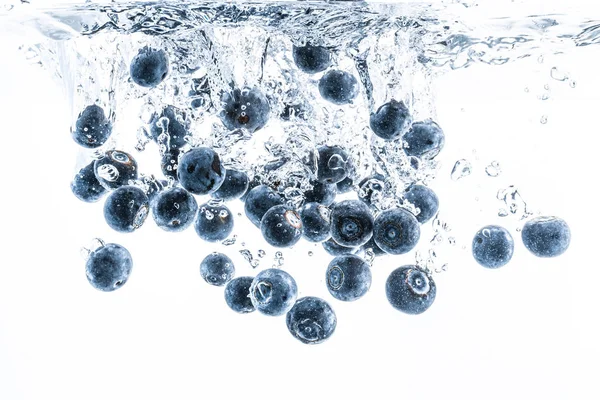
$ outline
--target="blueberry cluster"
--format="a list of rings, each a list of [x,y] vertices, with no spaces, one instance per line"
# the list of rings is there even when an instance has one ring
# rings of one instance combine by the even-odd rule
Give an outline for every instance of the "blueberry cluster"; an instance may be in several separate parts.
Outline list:
[[[181,232],[193,225],[197,235],[206,242],[219,242],[227,239],[234,230],[234,217],[226,203],[243,200],[245,215],[258,229],[266,242],[275,248],[290,248],[303,239],[321,245],[333,258],[325,270],[325,284],[333,299],[348,302],[358,300],[368,292],[372,284],[371,262],[378,256],[406,254],[416,247],[421,237],[421,226],[438,213],[439,199],[432,189],[420,182],[411,182],[397,197],[396,206],[382,209],[376,198],[384,192],[389,176],[377,169],[360,181],[353,167],[357,161],[343,144],[323,144],[314,149],[316,171],[309,177],[310,187],[304,189],[302,204],[289,202],[283,187],[263,179],[258,167],[249,171],[224,165],[218,148],[191,145],[187,112],[168,104],[150,119],[149,138],[161,148],[160,165],[166,180],[140,176],[137,163],[131,154],[114,149],[104,151],[76,174],[71,185],[74,195],[84,202],[96,202],[106,195],[104,214],[107,225],[118,232],[129,233],[141,228],[150,213],[158,227],[168,232]],[[224,287],[226,304],[237,313],[257,312],[270,316],[285,316],[291,334],[302,343],[315,344],[325,341],[333,334],[337,324],[335,312],[327,302],[315,297],[298,298],[298,288],[291,274],[276,268],[263,270],[254,277],[235,277],[234,263],[226,254],[211,253],[200,263],[200,276],[210,285]],[[410,110],[403,102],[392,99],[370,115],[369,127],[378,140],[399,142],[407,158],[419,162],[434,159],[444,146],[445,136],[439,125],[431,119],[413,122]],[[293,60],[300,71],[309,74],[323,73],[318,83],[318,91],[324,100],[335,105],[351,104],[359,93],[359,82],[350,72],[330,68],[335,62],[335,54],[328,48],[307,44],[292,48]],[[221,103],[215,113],[226,130],[252,134],[265,127],[273,116],[271,100],[257,87],[232,87],[220,94]],[[393,271],[386,281],[386,296],[395,309],[407,314],[422,314],[433,304],[436,294],[436,285],[429,271],[416,265],[405,265]],[[119,244],[106,244],[89,254],[86,266],[88,280],[98,290],[113,291],[128,281],[132,266],[131,254]],[[569,245],[570,233],[565,221],[552,217],[535,219],[526,223],[522,231],[523,242],[530,251],[539,257],[552,257],[563,253]],[[509,262],[513,254],[514,242],[509,232],[500,226],[485,226],[474,237],[472,252],[477,262],[488,268],[498,268]],[[167,78],[169,71],[168,53],[163,50],[143,47],[130,63],[130,78],[133,83],[149,90],[158,86]],[[96,148],[106,143],[112,131],[112,122],[99,105],[91,105],[82,110],[72,131],[75,142],[86,148]],[[203,108],[212,89],[208,80],[193,83],[191,108]],[[210,196],[199,206],[195,196]],[[295,110],[279,117],[288,121]]]

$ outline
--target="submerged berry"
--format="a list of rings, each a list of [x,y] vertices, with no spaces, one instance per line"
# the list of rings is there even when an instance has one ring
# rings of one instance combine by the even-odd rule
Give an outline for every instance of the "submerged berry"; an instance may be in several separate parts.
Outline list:
[[[472,243],[472,252],[475,259],[479,264],[487,268],[498,268],[504,266],[511,260],[514,250],[514,241],[510,233],[505,229],[499,226],[491,225],[483,228],[476,233]]]
[[[362,259],[355,255],[344,255],[334,258],[330,263],[326,272],[326,281],[327,287],[332,296],[339,300],[346,301],[353,301],[365,295],[370,288],[372,276],[369,265]]]
[[[88,280],[93,287],[101,291],[108,292],[118,289],[126,283],[131,273],[133,263],[130,252],[121,245],[110,243],[103,246],[90,253],[89,257],[86,263],[86,275]]]
[[[436,287],[435,283],[431,277],[417,266],[409,265],[398,268],[393,271],[388,278],[386,284],[386,295],[388,300],[393,307],[398,310],[408,314],[420,314],[426,311],[434,302],[436,295]]]
[[[570,229],[566,222],[560,218],[551,216],[552,217],[540,217],[532,219],[526,222],[522,230],[521,234],[524,245],[530,252],[539,257],[555,257],[564,253],[570,245],[571,235]]]
[[[320,298],[314,297],[303,297],[296,302],[286,316],[286,322],[288,329],[293,336],[301,342],[305,344],[318,344],[324,342],[334,333],[337,323],[337,319],[335,313],[329,304]]]

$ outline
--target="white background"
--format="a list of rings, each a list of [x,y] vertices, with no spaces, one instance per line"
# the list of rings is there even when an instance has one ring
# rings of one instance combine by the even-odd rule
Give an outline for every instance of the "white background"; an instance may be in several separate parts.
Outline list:
[[[297,280],[301,295],[318,295],[331,303],[338,316],[338,329],[329,341],[319,346],[304,346],[289,335],[283,318],[235,314],[225,305],[222,288],[208,286],[199,276],[199,262],[214,248],[198,239],[192,229],[178,235],[161,232],[150,220],[134,235],[111,232],[102,219],[102,202],[91,205],[79,202],[69,190],[78,149],[70,137],[68,114],[63,92],[40,67],[28,65],[7,40],[0,43],[1,190],[0,201],[0,399],[187,399],[200,398],[481,399],[598,399],[600,336],[598,288],[600,265],[598,258],[598,108],[600,104],[600,82],[597,77],[600,47],[579,48],[562,56],[547,56],[541,64],[534,58],[499,67],[477,66],[448,74],[436,83],[438,118],[447,135],[447,146],[439,157],[444,166],[433,186],[440,196],[442,216],[449,222],[458,241],[447,272],[435,275],[439,295],[430,310],[419,316],[406,316],[392,309],[385,299],[384,281],[394,268],[413,261],[414,254],[375,261],[372,290],[362,299],[349,305],[332,299],[324,288],[323,275],[330,258],[317,247],[307,245],[284,251],[285,267]],[[536,259],[521,244],[516,220],[497,218],[496,190],[509,184],[515,184],[534,211],[562,217],[570,224],[573,236],[569,251],[557,259]],[[88,284],[79,250],[95,237],[127,246],[134,258],[134,270],[126,286],[112,294],[96,291]],[[516,241],[514,261],[500,270],[486,270],[475,263],[468,250],[474,231],[489,223],[501,223],[511,229]],[[229,248],[239,276],[256,273],[237,253],[243,240],[254,255],[261,248],[268,252],[260,268],[270,267],[274,254],[244,218],[238,218],[238,244]],[[473,162],[474,174],[455,183],[448,177],[454,162],[461,157]],[[577,83],[576,88],[549,78],[552,65],[568,72]],[[503,171],[499,178],[486,177],[482,170],[493,160],[500,161]],[[545,84],[550,84],[550,100],[538,100]],[[539,123],[542,114],[549,117],[546,125]],[[231,207],[237,214],[240,202]]]

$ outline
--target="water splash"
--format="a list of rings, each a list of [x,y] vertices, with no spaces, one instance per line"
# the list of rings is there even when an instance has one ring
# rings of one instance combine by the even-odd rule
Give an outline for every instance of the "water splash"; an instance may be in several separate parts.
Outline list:
[[[529,211],[527,204],[522,197],[518,190],[514,185],[511,185],[506,188],[500,189],[497,193],[497,199],[503,202],[504,206],[499,210],[498,215],[501,216],[515,215],[521,220],[525,219],[534,214]]]
[[[461,179],[470,175],[472,171],[472,165],[468,160],[464,159],[459,159],[455,164],[451,172],[451,180],[457,181]]]

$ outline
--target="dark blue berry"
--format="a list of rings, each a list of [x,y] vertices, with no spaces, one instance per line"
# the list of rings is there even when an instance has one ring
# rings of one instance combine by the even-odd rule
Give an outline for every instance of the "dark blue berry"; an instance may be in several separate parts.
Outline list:
[[[216,152],[209,148],[205,147],[199,147],[191,150],[183,154],[180,158],[177,170],[178,179],[181,185],[191,193],[198,195],[206,195],[214,192],[219,189],[225,178],[225,170]]]
[[[108,225],[115,230],[121,232],[132,232],[143,225],[148,215],[149,206],[148,197],[142,189],[134,186],[122,186],[109,194],[104,206],[104,216]]]
[[[335,184],[329,184],[316,181],[311,182],[313,187],[309,190],[304,193],[305,201],[311,203],[309,202],[319,203],[323,205],[328,206],[332,204],[335,199],[337,193],[337,189]]]
[[[357,97],[359,90],[358,82],[353,75],[344,71],[336,70],[331,70],[323,75],[319,81],[318,87],[322,98],[337,105],[350,104]]]
[[[138,165],[134,158],[129,154],[122,151],[115,150],[111,150],[106,152],[103,157],[95,161],[94,166],[94,170],[96,177],[102,186],[109,190],[115,189],[122,186],[131,184],[129,182],[138,179]]]
[[[224,240],[231,234],[234,225],[233,216],[231,212],[226,206],[218,204],[218,202],[211,201],[200,206],[195,223],[195,230],[199,237],[206,241],[213,242]]]
[[[336,183],[337,192],[341,194],[344,194],[350,192],[353,188],[354,183],[352,179],[351,178],[347,176],[347,177],[343,179],[343,180]]]
[[[363,245],[370,239],[373,233],[374,220],[370,210],[363,202],[356,200],[345,200],[334,205],[331,214],[331,233],[332,237],[338,244],[348,247],[355,247]]]
[[[317,173],[317,180],[323,183],[332,184],[339,182],[345,179],[347,175],[347,171],[349,164],[349,157],[345,150],[337,146],[322,146],[318,148]]]
[[[373,132],[379,137],[385,140],[393,140],[402,136],[410,127],[412,122],[412,118],[408,109],[402,101],[391,100],[391,101],[383,105],[374,113],[370,117],[370,126]]]
[[[165,190],[158,194],[151,204],[151,209],[153,217],[157,225],[165,231],[176,232],[182,231],[189,227],[194,221],[198,207],[197,203],[194,197],[183,188],[176,187],[171,189]]]
[[[73,179],[70,186],[73,193],[77,198],[85,202],[96,202],[106,193],[106,189],[102,186],[96,177],[94,171],[94,161],[80,170]]]
[[[133,59],[130,66],[130,76],[135,83],[140,86],[150,88],[155,87],[161,83],[167,76],[169,67],[168,58],[164,50],[155,50],[147,47],[142,48]]]
[[[186,113],[172,106],[167,106],[159,113],[152,116],[149,126],[152,140],[160,144],[164,144],[168,150],[175,149],[180,149],[187,144],[185,137],[189,134],[185,124],[187,116]],[[161,135],[165,134],[165,140]]]
[[[304,238],[311,242],[323,242],[331,237],[330,231],[331,227],[331,213],[328,208],[318,203],[306,203],[300,210],[300,216],[303,227],[303,234]]]
[[[420,314],[427,310],[435,300],[436,292],[436,285],[432,278],[422,270],[416,266],[409,265],[401,267],[393,271],[388,278],[386,284],[386,291],[387,299],[394,308],[408,314]]]
[[[415,216],[407,210],[399,208],[397,209],[392,209],[381,212],[374,221],[373,237],[376,244],[384,251],[389,254],[397,255],[406,253],[413,249],[418,243],[420,236],[420,226]]]
[[[334,256],[349,255],[354,254],[359,251],[359,247],[349,247],[343,246],[337,243],[331,238],[321,243],[323,247],[330,255]]]
[[[514,241],[511,235],[506,229],[499,226],[491,225],[481,228],[475,235],[472,244],[472,252],[475,259],[479,264],[487,268],[498,268],[507,264],[512,258],[514,250]]]
[[[353,301],[358,299],[366,294],[370,288],[372,277],[369,265],[362,259],[355,255],[342,255],[334,258],[330,263],[326,272],[326,281],[327,287],[332,296],[339,300],[346,301]]]
[[[234,265],[231,259],[226,255],[221,253],[213,252],[204,258],[200,266],[200,273],[203,279],[208,283],[215,286],[223,286],[229,282],[233,277],[235,273]]]
[[[525,246],[530,252],[539,257],[555,257],[561,255],[568,249],[571,238],[570,228],[565,221],[557,217],[549,216],[551,217],[540,217],[532,219],[525,223],[521,233],[523,242]]]
[[[385,178],[381,173],[376,173],[373,175],[365,178],[359,182],[358,189],[358,196],[360,200],[371,206],[376,206],[381,198],[382,197],[385,185]]]
[[[275,247],[290,247],[297,243],[302,236],[303,227],[300,216],[294,209],[285,205],[278,205],[271,208],[266,212],[261,221],[261,231],[265,240],[271,245]]]
[[[89,257],[86,263],[86,275],[88,280],[93,287],[101,291],[108,292],[113,291],[123,286],[127,281],[131,272],[133,263],[129,251],[121,245],[109,243],[111,244],[106,244],[90,253]]]
[[[403,139],[406,145],[404,149],[406,154],[409,156],[420,157],[426,159],[431,159],[438,155],[445,143],[445,137],[443,132],[437,123],[429,119],[421,122],[414,122],[408,132],[404,135]]]
[[[257,177],[254,177],[253,179],[249,181],[248,187],[246,191],[240,198],[241,202],[245,202],[247,197],[251,190],[258,186],[262,185]]]
[[[296,302],[286,316],[286,322],[288,329],[293,336],[304,344],[318,344],[324,342],[334,333],[337,323],[337,319],[335,313],[329,304],[320,298],[314,297],[303,297]]]
[[[284,204],[284,198],[266,185],[259,185],[251,190],[247,195],[244,206],[246,215],[256,227],[260,227],[262,218],[271,207]]]
[[[437,196],[433,190],[423,185],[416,184],[411,186],[405,191],[404,198],[418,209],[418,213],[416,215],[416,219],[422,224],[430,220],[437,213],[439,206],[439,201]]]
[[[177,174],[180,152],[178,149],[172,149],[165,152],[162,157],[161,162],[161,169],[165,177],[171,178],[176,181],[178,179]]]
[[[250,313],[256,310],[250,298],[250,288],[254,277],[239,277],[233,279],[228,282],[225,288],[225,300],[228,306],[234,311],[243,314]]]
[[[220,188],[211,194],[213,198],[225,201],[229,201],[240,197],[245,194],[249,186],[249,180],[248,175],[244,172],[229,168],[226,169],[225,178]]]
[[[74,128],[72,131],[72,136],[75,142],[81,146],[87,148],[96,148],[102,146],[108,139],[112,132],[112,125],[106,116],[104,110],[100,106],[94,105],[89,105],[79,115]]]
[[[222,122],[228,129],[232,130],[244,128],[252,133],[264,127],[269,119],[270,107],[268,100],[260,90],[256,88],[245,88],[241,89],[237,88],[230,92],[225,92],[222,96],[223,109],[219,115]]]
[[[298,68],[304,72],[309,74],[313,74],[324,71],[326,69],[331,65],[331,53],[326,47],[307,45],[305,46],[293,46],[293,59]]]
[[[260,313],[271,316],[279,316],[285,314],[291,309],[295,302],[297,297],[297,286],[293,277],[286,272],[282,270],[272,268],[261,271],[253,280],[250,290],[250,295],[252,303]]]

